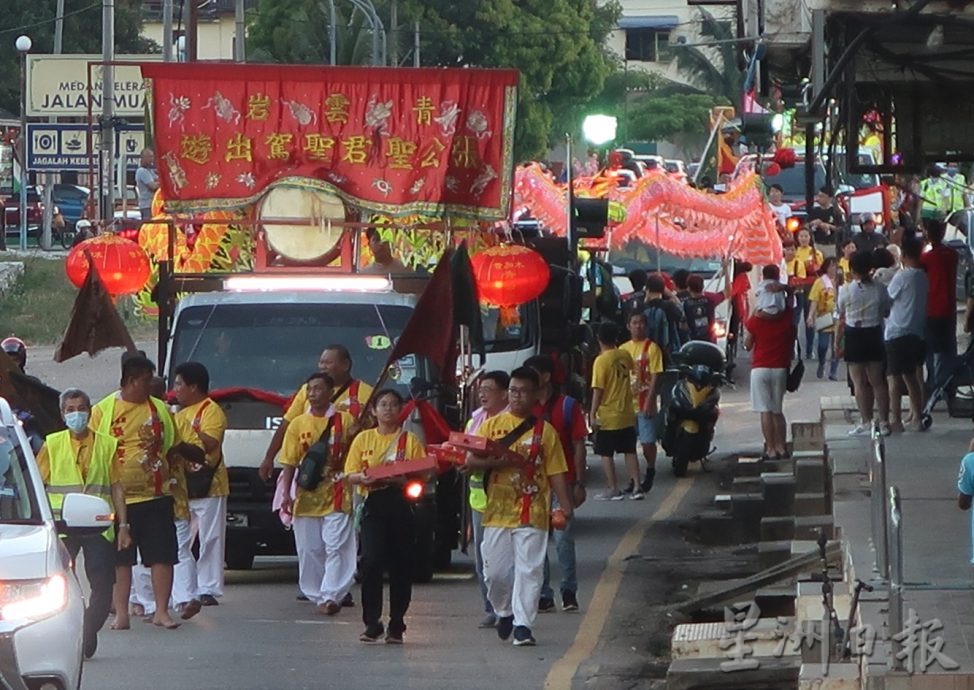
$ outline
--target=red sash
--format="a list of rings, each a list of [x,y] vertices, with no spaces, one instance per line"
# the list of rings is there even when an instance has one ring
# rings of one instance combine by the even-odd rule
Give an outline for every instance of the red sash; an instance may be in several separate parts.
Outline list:
[[[350,385],[348,390],[349,408],[349,413],[357,419],[361,411],[361,404],[358,398],[360,384],[360,380],[353,380]]]
[[[640,387],[638,398],[640,412],[645,407],[648,391],[642,389],[645,382],[646,375],[648,368],[648,357],[651,341],[647,338],[644,342],[641,358],[638,361],[638,380],[637,382]]]
[[[159,441],[158,446],[153,449],[155,451],[158,463],[153,470],[153,481],[155,496],[162,496],[162,489],[163,479],[161,470],[163,461],[162,454],[163,432],[161,419],[159,417],[155,408],[150,398],[147,402],[150,416],[153,437]]]
[[[211,401],[210,399],[206,399],[200,407],[197,412],[192,423],[192,430],[198,435],[200,431],[202,417],[205,410],[209,405]]]
[[[534,482],[537,460],[540,454],[542,436],[545,422],[540,418],[535,425],[533,432],[526,466],[521,470],[523,481],[520,522],[522,526],[530,524],[531,505],[535,494],[538,493],[538,488]]]
[[[340,457],[342,450],[342,437],[343,433],[341,413],[335,409],[332,425],[332,442],[331,457]],[[345,484],[343,472],[339,471],[334,475],[333,490],[333,508],[337,511],[341,511],[345,492]]]

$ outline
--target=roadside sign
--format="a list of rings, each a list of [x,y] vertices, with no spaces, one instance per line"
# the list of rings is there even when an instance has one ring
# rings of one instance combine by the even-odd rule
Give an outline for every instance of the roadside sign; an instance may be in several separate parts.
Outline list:
[[[94,54],[68,55],[29,54],[27,58],[27,115],[33,117],[72,117],[87,116],[89,95],[88,88],[88,62],[101,62],[103,56]],[[115,115],[121,117],[143,117],[145,111],[146,89],[139,66],[114,66],[114,95]],[[91,109],[96,114],[100,113],[102,106],[102,65],[91,65]],[[162,55],[150,55],[123,55],[115,57],[117,61],[160,62]]]
[[[92,129],[90,149],[88,135],[89,128],[82,124],[27,123],[27,152],[28,168],[32,170],[67,171],[89,171],[92,156],[97,160],[100,143],[100,130]],[[115,154],[125,154],[129,169],[137,168],[139,154],[144,146],[145,136],[143,125],[121,125],[115,129]]]

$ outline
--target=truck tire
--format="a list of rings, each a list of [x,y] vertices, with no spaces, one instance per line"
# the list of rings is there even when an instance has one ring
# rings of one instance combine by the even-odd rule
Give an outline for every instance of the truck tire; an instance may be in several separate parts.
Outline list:
[[[255,554],[254,549],[243,546],[234,546],[228,545],[226,553],[226,564],[228,569],[233,570],[251,570],[254,564]]]

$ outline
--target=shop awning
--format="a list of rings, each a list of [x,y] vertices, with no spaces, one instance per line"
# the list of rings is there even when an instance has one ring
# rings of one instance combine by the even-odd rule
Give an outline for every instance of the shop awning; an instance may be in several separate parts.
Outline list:
[[[678,17],[674,15],[634,15],[621,17],[619,21],[619,28],[624,29],[670,29],[674,28],[680,23]]]

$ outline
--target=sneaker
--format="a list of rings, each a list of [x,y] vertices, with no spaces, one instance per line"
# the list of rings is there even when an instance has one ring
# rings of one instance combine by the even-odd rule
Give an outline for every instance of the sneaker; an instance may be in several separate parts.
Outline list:
[[[341,608],[350,608],[355,606],[354,598],[351,592],[348,592],[343,598],[340,603]]]
[[[881,435],[885,437],[891,435],[891,430],[890,425],[886,422],[880,422],[879,427],[880,436]]]
[[[513,630],[514,637],[513,646],[533,646],[537,644],[531,632],[530,628],[523,626],[518,626]]]
[[[538,610],[539,613],[548,613],[556,611],[555,603],[553,598],[546,597],[542,597],[539,601]]]
[[[199,596],[199,600],[202,606],[219,606],[219,601],[213,595],[207,594]]]
[[[579,607],[575,592],[565,590],[561,593],[563,605],[563,611],[577,611]]]
[[[380,626],[376,628],[368,628],[360,635],[359,640],[364,643],[374,643],[379,641],[383,634],[383,628]]]
[[[828,379],[831,381],[838,381],[839,379],[837,375],[829,375]]]
[[[817,368],[817,373],[816,371],[817,379],[819,379],[820,380],[824,378],[824,362],[820,362],[819,366]]]
[[[871,434],[869,426],[863,423],[859,423],[851,429],[848,433],[849,436],[867,436]]]
[[[643,500],[645,497],[644,493],[641,490],[637,489],[629,496],[629,499],[634,501],[639,500]]]
[[[513,615],[507,616],[499,617],[497,622],[496,629],[499,638],[504,641],[510,638],[514,627],[514,618]]]
[[[641,491],[644,493],[648,493],[653,487],[656,473],[655,468],[647,468],[644,478],[640,486]]]
[[[478,628],[483,629],[496,628],[498,620],[496,614],[490,613],[485,615],[485,616],[478,625]]]
[[[624,497],[623,493],[619,491],[607,490],[595,496],[597,500],[609,501],[607,500],[615,501],[622,500]]]
[[[631,493],[633,491],[634,487],[634,483],[631,479],[625,489],[623,489],[622,493],[627,494]]]
[[[390,631],[386,634],[385,639],[386,644],[402,645],[404,642],[402,633],[398,633]]]

